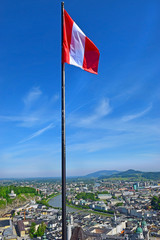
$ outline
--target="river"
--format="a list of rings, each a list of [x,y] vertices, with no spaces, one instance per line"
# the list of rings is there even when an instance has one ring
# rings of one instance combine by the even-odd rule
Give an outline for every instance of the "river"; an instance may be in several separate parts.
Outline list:
[[[48,205],[51,205],[53,207],[57,207],[61,208],[62,206],[62,195],[57,195],[59,196],[54,197],[51,199],[50,199],[48,203],[50,204]],[[66,209],[67,213],[78,212],[79,210],[66,206]]]

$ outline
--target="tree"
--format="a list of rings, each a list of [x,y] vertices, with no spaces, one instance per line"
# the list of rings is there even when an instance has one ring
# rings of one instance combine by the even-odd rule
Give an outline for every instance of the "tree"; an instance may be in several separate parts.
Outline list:
[[[92,193],[87,193],[81,192],[83,193],[78,193],[76,196],[76,197],[78,200],[81,199],[85,200],[89,199],[90,200],[95,201],[96,199],[95,195]]]
[[[112,196],[113,199],[117,199],[117,197],[116,196]]]
[[[46,226],[44,222],[42,222],[38,227],[36,234],[38,238],[39,237],[43,236],[44,233],[46,229]]]
[[[158,210],[160,210],[160,198],[156,196],[154,196],[151,201],[151,205],[153,209]]]
[[[120,202],[116,204],[116,207],[123,206],[123,202]]]
[[[29,232],[30,237],[33,238],[35,235],[35,226],[36,226],[35,222],[32,222],[31,225]]]

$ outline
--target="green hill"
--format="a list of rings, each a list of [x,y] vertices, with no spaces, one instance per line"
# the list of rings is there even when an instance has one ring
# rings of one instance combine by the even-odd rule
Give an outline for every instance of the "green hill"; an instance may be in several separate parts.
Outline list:
[[[97,178],[103,176],[110,176],[114,174],[119,173],[119,171],[115,170],[102,170],[100,171],[96,171],[98,172],[91,173],[85,176],[85,178]]]
[[[102,176],[98,179],[105,179],[103,178],[110,179],[127,179],[139,181],[144,180],[160,180],[160,172],[146,172],[138,171],[130,169],[131,170],[129,170],[122,172],[114,174],[113,174],[110,176]]]

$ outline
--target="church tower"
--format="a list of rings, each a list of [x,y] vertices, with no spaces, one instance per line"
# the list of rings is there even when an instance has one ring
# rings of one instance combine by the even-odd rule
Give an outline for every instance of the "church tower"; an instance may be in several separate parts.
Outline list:
[[[141,239],[144,240],[143,231],[141,227],[140,228],[140,224],[138,221],[138,226],[136,230],[136,235],[137,239]]]
[[[145,222],[144,217],[141,224],[142,227],[145,240],[149,240],[149,231],[148,230],[146,220]]]

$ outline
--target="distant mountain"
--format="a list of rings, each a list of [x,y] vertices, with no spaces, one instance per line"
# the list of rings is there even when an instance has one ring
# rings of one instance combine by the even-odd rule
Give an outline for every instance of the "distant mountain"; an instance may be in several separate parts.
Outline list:
[[[160,180],[160,172],[144,172],[130,169],[130,170],[125,171],[110,175],[111,176],[103,176],[99,177],[100,179],[107,178],[128,178],[136,180],[144,179],[151,180]]]
[[[131,169],[129,169],[129,170],[115,174],[113,174],[110,176],[108,177],[115,178],[133,178],[137,176],[141,176],[142,172],[140,171],[135,170]]]
[[[136,181],[146,180],[160,180],[160,172],[144,172],[136,170],[130,169],[129,170],[121,172],[116,170],[103,170],[88,174],[88,175],[82,177],[85,178],[89,179],[91,178],[106,179],[110,179],[114,178],[119,179],[128,179]]]
[[[142,178],[143,177],[147,179],[156,180],[160,180],[160,172],[143,172],[142,174]]]
[[[83,177],[88,178],[97,178],[106,176],[110,176],[114,174],[121,173],[119,171],[115,170],[103,170],[99,171],[96,172],[92,173],[91,173]]]

